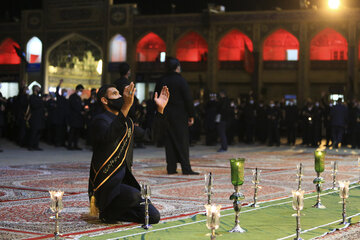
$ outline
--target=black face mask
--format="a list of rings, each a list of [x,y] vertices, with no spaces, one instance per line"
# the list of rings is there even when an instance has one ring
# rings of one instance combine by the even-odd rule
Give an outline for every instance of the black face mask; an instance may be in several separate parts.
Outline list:
[[[111,99],[107,98],[108,102],[108,104],[109,108],[110,108],[116,111],[120,111],[124,103],[124,101],[123,97],[122,97],[115,99]]]

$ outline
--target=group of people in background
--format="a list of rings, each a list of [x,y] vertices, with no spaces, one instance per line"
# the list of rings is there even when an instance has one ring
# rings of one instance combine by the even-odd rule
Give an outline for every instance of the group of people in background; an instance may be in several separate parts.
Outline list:
[[[271,100],[267,102],[261,101],[256,101],[252,94],[236,99],[229,99],[225,91],[221,91],[217,94],[212,92],[206,100],[195,98],[191,107],[185,104],[184,109],[193,109],[190,114],[194,117],[190,127],[189,143],[192,145],[200,142],[201,136],[205,134],[205,144],[210,146],[220,144],[219,152],[227,151],[228,145],[232,145],[236,141],[251,144],[258,143],[270,146],[280,146],[280,137],[286,137],[288,145],[295,145],[297,138],[302,138],[302,145],[316,147],[320,145],[322,140],[326,139],[326,145],[335,147],[349,145],[353,148],[360,148],[360,102],[356,100],[345,102],[341,99],[330,101],[324,96],[317,101],[307,100],[303,107],[297,106],[295,99],[277,101]],[[60,80],[55,92],[43,94],[41,88],[35,84],[32,88],[32,95],[27,87],[20,89],[18,96],[7,99],[0,96],[0,133],[17,143],[20,147],[25,147],[32,151],[41,150],[39,143],[41,139],[51,145],[65,147],[70,150],[81,150],[79,143],[79,138],[84,138],[89,146],[91,141],[88,135],[88,127],[92,119],[100,111],[97,104],[96,89],[92,89],[90,97],[85,99],[81,97],[84,89],[83,85],[77,85],[74,93],[69,96],[67,90],[60,87],[64,80]],[[152,125],[156,108],[150,92],[151,97],[141,102],[136,98],[129,114],[134,121],[135,126],[138,130],[134,134],[134,147],[143,148],[145,143],[154,143],[158,146],[168,144],[160,135],[161,126],[157,128]],[[130,65],[122,65],[121,78],[114,83],[121,92],[130,82]],[[176,112],[174,118],[182,114]],[[177,95],[176,91],[170,94]]]
[[[202,104],[199,100],[195,100],[195,122],[200,123],[194,125],[191,130],[192,142],[200,141],[200,133],[204,132],[206,137],[205,140],[206,145],[216,145],[220,137],[221,147],[218,151],[222,152],[227,150],[227,146],[233,144],[237,136],[238,142],[249,144],[254,144],[255,142],[269,146],[280,146],[280,137],[286,137],[288,145],[295,145],[297,138],[302,138],[301,144],[305,146],[316,147],[320,145],[325,138],[326,142],[326,146],[337,148],[345,145],[351,145],[352,148],[360,148],[360,102],[356,100],[345,102],[340,98],[336,101],[328,101],[325,96],[318,101],[307,100],[303,107],[298,107],[295,99],[284,100],[278,101],[270,100],[267,104],[263,101],[255,101],[251,93],[247,96],[237,99],[229,99],[224,91],[220,91],[218,95],[214,93],[210,94],[208,101]]]

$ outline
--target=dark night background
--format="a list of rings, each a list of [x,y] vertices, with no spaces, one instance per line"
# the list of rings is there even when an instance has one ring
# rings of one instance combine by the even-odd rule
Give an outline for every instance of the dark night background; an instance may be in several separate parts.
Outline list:
[[[114,4],[133,3],[137,3],[140,14],[159,14],[180,13],[200,13],[203,9],[207,8],[208,3],[213,3],[216,5],[224,5],[226,9],[226,12],[235,11],[250,11],[273,10],[276,8],[287,9],[299,9],[299,4],[300,0],[114,0]],[[42,0],[13,0],[11,1],[5,1],[0,10],[0,21],[5,22],[11,22],[18,21],[20,18],[22,10],[35,9],[42,9]],[[360,8],[360,0],[342,0],[343,5],[349,8]],[[327,0],[309,0],[314,4],[318,5],[320,7],[327,4]],[[171,7],[175,5],[175,10]]]

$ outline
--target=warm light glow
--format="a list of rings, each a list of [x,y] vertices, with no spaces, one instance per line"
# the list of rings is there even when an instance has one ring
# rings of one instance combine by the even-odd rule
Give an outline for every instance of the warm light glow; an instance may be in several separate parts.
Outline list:
[[[329,8],[334,10],[339,9],[341,3],[340,0],[328,0],[328,4]]]
[[[102,73],[102,69],[103,63],[101,59],[100,59],[97,65],[97,66],[96,70],[99,75],[103,74]]]

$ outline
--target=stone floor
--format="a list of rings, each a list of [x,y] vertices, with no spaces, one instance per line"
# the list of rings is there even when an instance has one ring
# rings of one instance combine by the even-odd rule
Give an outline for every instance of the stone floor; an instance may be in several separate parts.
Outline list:
[[[291,195],[291,190],[297,188],[296,175],[296,166],[301,162],[304,166],[304,174],[302,187],[307,193],[314,190],[313,180],[316,176],[313,166],[313,154],[314,148],[307,148],[299,145],[293,146],[268,147],[261,145],[239,145],[230,146],[228,151],[223,153],[216,153],[217,147],[198,145],[190,148],[191,162],[194,170],[201,172],[201,176],[183,176],[180,170],[178,175],[167,175],[165,169],[165,156],[164,149],[148,146],[144,149],[134,149],[134,174],[139,181],[149,183],[152,187],[152,201],[160,211],[163,219],[175,219],[201,211],[206,200],[204,189],[204,173],[212,172],[214,179],[214,191],[213,202],[220,203],[226,207],[231,207],[232,203],[228,199],[233,190],[230,180],[230,171],[228,159],[235,157],[246,157],[245,180],[242,190],[246,197],[245,202],[251,203],[253,193],[252,182],[252,173],[255,168],[261,169],[261,187],[258,200],[267,200]],[[121,225],[105,225],[86,217],[88,210],[87,185],[91,151],[85,148],[81,151],[68,151],[63,148],[57,148],[44,144],[40,144],[44,151],[29,151],[20,148],[11,143],[2,141],[4,152],[0,153],[0,239],[44,239],[52,233],[52,223],[49,219],[50,215],[48,190],[61,188],[65,191],[63,217],[61,225],[61,231],[68,234],[70,239],[87,232],[108,231],[121,227]],[[327,149],[326,170],[322,175],[326,181],[324,188],[332,188],[331,161],[338,161],[339,167],[337,180],[346,179],[354,182],[359,179],[358,159],[360,151],[347,148]],[[342,239],[337,237],[352,231],[354,236],[360,232],[359,228],[353,228],[346,231],[329,235],[322,239]]]

